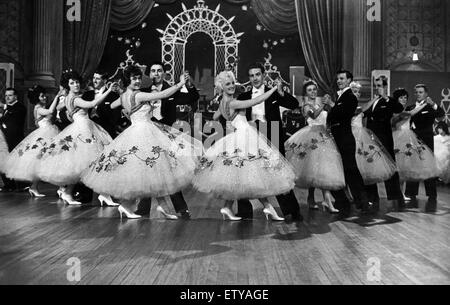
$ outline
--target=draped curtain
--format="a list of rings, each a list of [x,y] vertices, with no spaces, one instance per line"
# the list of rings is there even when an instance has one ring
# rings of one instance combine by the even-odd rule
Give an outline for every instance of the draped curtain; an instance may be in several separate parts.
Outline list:
[[[281,35],[289,35],[299,33],[304,54],[311,75],[318,83],[321,89],[330,94],[334,91],[334,80],[336,71],[341,67],[342,61],[341,55],[342,45],[343,17],[343,0],[223,0],[229,3],[239,5],[250,4],[260,22],[271,32]],[[64,67],[76,69],[85,77],[92,75],[101,60],[110,28],[120,31],[130,30],[141,24],[150,12],[155,3],[164,4],[174,3],[180,0],[81,0],[82,4],[81,22],[64,22]]]
[[[294,34],[298,32],[297,19],[297,13],[295,7],[295,2],[292,0],[252,0],[252,7],[254,12],[259,20],[264,26],[266,29],[275,34],[282,35],[290,35]]]
[[[298,23],[298,29],[305,58],[311,75],[314,80],[318,82],[320,88],[332,96],[336,89],[335,80],[335,74],[342,66],[342,60],[341,51],[343,46],[342,42],[343,32],[343,0],[295,0]]]
[[[162,4],[170,4],[175,2],[179,0],[112,0],[111,17],[111,28],[120,31],[124,31],[132,29],[136,27],[141,24],[151,11],[155,3]]]
[[[83,78],[90,77],[94,72],[100,62],[108,38],[110,19],[110,12],[112,0],[81,0],[81,22],[64,22],[64,55],[63,57],[64,69],[71,68],[79,72]]]

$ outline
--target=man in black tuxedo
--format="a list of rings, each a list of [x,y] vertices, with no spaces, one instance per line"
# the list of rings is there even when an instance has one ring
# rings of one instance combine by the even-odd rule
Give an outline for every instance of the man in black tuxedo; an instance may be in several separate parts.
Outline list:
[[[183,88],[171,97],[158,102],[154,111],[152,120],[165,125],[172,126],[176,121],[177,110],[176,105],[189,105],[195,112],[199,96],[198,91],[197,91],[190,78]],[[164,80],[165,76],[165,68],[163,62],[154,62],[150,68],[150,77],[153,81],[151,88],[141,90],[147,92],[164,91],[172,86]],[[171,200],[177,213],[181,214],[182,219],[190,219],[190,213],[186,202],[181,191],[171,196]],[[140,202],[137,209],[136,214],[144,216],[150,214],[151,201],[147,199]]]
[[[121,114],[120,108],[115,109],[111,109],[110,105],[120,97],[118,93],[111,92],[100,105],[93,109],[90,115],[91,119],[96,123],[105,129],[110,135],[114,140],[118,135],[118,122],[120,118]],[[83,99],[87,101],[93,101],[98,96],[102,94],[107,90],[106,86],[108,78],[108,74],[104,72],[96,72],[93,77],[92,82],[94,90],[86,91],[83,95]]]
[[[103,103],[98,106],[91,111],[90,116],[93,121],[103,127],[113,139],[118,136],[118,123],[121,114],[119,109],[111,109],[110,105],[121,96],[112,91],[106,98]],[[106,85],[108,77],[107,73],[103,72],[95,72],[92,81],[94,90],[87,90],[82,96],[83,99],[87,101],[94,101],[97,96],[102,94],[107,90]],[[90,203],[93,199],[93,190],[78,182],[74,189],[74,199],[83,203]],[[59,116],[64,120],[65,112]]]
[[[346,182],[350,189],[357,207],[361,209],[363,214],[369,214],[371,211],[371,203],[369,203],[365,189],[364,182],[360,172],[358,168],[355,156],[356,148],[356,142],[352,132],[351,121],[354,116],[358,106],[358,101],[356,97],[349,86],[353,79],[353,75],[348,71],[342,70],[337,73],[337,83],[340,90],[338,93],[338,98],[333,108],[329,111],[327,122],[342,157]],[[351,210],[351,204],[346,195],[344,190],[332,192],[336,202],[335,207],[340,210],[342,216],[348,216]]]
[[[27,110],[25,106],[18,101],[18,92],[13,88],[7,88],[5,91],[5,99],[6,103],[3,114],[0,118],[1,129],[4,134],[10,152],[23,140],[25,136],[24,132]],[[26,188],[25,184],[9,179],[4,175],[1,175],[4,185],[2,192],[20,191],[24,191]]]
[[[394,144],[391,124],[391,120],[395,114],[401,113],[403,110],[403,106],[399,101],[395,100],[387,95],[388,79],[384,76],[382,76],[375,81],[378,94],[364,114],[367,119],[367,128],[371,130],[377,137],[391,156],[394,161],[395,159]],[[400,184],[399,174],[397,172],[394,176],[385,182],[385,186],[388,200],[397,200],[397,209],[400,211],[404,209],[405,205],[403,195]],[[374,210],[379,210],[379,200],[378,188],[375,183],[374,185],[366,186],[366,190],[370,201],[374,203]]]
[[[416,104],[407,107],[407,111],[414,109],[419,104],[424,101],[428,104],[417,114],[411,118],[411,128],[420,139],[434,152],[434,134],[433,125],[436,119],[446,116],[444,110],[431,100],[428,94],[428,90],[427,86],[423,84],[420,84],[415,86]],[[425,211],[431,213],[436,212],[437,206],[437,199],[436,178],[432,178],[424,182],[427,196],[428,196],[428,200]],[[411,203],[411,207],[417,208],[418,204],[416,196],[418,195],[419,186],[419,182],[408,182],[406,186],[405,196],[410,197]]]
[[[259,131],[265,136],[278,148],[282,155],[285,155],[285,151],[284,144],[287,139],[285,131],[283,128],[280,110],[280,106],[291,110],[299,108],[299,103],[296,98],[282,90],[278,90],[269,98],[265,102],[251,108],[247,109],[247,120],[255,124]],[[252,86],[252,90],[239,95],[238,100],[249,100],[257,97],[270,90],[263,84],[265,70],[262,64],[256,63],[251,65],[247,69]],[[288,194],[277,196],[280,207],[284,215],[294,221],[302,221],[303,218],[300,212],[300,207],[293,191]],[[249,200],[238,200],[238,212],[237,216],[249,219],[253,218],[253,208]],[[272,132],[273,127],[278,127],[278,132],[273,139]]]

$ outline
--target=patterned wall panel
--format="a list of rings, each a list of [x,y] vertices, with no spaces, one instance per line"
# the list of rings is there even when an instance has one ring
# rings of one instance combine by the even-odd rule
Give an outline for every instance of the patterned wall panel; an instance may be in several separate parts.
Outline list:
[[[0,54],[11,58],[18,62],[20,61],[19,57],[20,35],[20,9],[21,1],[0,0]]]
[[[389,69],[393,69],[397,66],[412,61],[412,50],[417,50],[421,61],[431,67],[436,71],[445,71],[446,43],[446,0],[385,0],[385,27],[384,32],[385,66]]]

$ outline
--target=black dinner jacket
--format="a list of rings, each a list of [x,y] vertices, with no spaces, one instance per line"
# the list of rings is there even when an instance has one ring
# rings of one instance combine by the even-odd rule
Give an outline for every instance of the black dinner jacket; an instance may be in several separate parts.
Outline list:
[[[353,93],[351,89],[347,89],[338,99],[335,104],[333,108],[329,111],[327,119],[327,124],[335,130],[351,131],[351,123],[356,111],[358,105],[358,101],[356,97]]]
[[[103,102],[99,106],[98,104],[96,112],[99,117],[93,117],[92,120],[101,126],[114,138],[117,134],[117,128],[118,122],[121,116],[121,112],[120,108],[115,109],[111,109],[111,104],[121,97],[120,95],[114,92],[110,92],[107,96]],[[95,90],[90,90],[85,92],[82,96],[83,99],[87,101],[91,101],[95,100]]]
[[[392,133],[391,120],[395,114],[401,113],[403,110],[403,106],[401,103],[390,97],[387,100],[383,98],[379,100],[375,108],[371,107],[367,110],[364,114],[367,119],[367,128],[374,132],[384,145],[391,145],[392,139]]]
[[[420,112],[411,118],[411,123],[412,129],[426,144],[430,146],[434,135],[434,131],[433,127],[436,119],[440,118],[445,116],[445,112],[442,108],[438,106],[437,110],[434,110],[430,105],[426,105]],[[416,105],[414,104],[407,107],[406,110],[410,111],[414,109]]]
[[[20,102],[18,102],[12,106],[8,105],[3,115],[0,119],[1,130],[2,130],[4,134],[10,151],[12,151],[24,138],[24,133],[25,123],[27,112],[27,108]]]
[[[276,90],[269,98],[265,100],[265,109],[266,121],[269,123],[267,127],[267,135],[264,135],[271,141],[275,141],[272,138],[271,126],[271,122],[279,122],[279,143],[273,143],[278,149],[282,155],[285,155],[285,149],[284,144],[287,139],[286,133],[283,127],[282,120],[280,112],[280,107],[282,107],[293,110],[299,108],[299,103],[297,99],[291,95],[285,92],[283,97]],[[243,101],[252,99],[253,89],[241,94],[237,99]],[[249,122],[252,120],[252,112],[253,108],[251,107],[246,109],[246,115]],[[265,86],[265,92],[270,91],[270,89]]]
[[[280,111],[280,107],[282,107],[293,110],[299,108],[299,103],[296,98],[286,92],[283,97],[276,91],[264,102],[265,106],[266,120],[269,122],[282,122]],[[248,100],[252,99],[253,89],[241,94],[238,98],[238,100]],[[246,111],[247,120],[250,121],[252,120],[252,108],[248,108]],[[265,86],[265,92],[270,91],[270,89]]]
[[[194,85],[192,88],[188,88],[188,93],[178,91],[172,96],[166,99],[162,99],[161,112],[162,120],[159,122],[166,125],[171,126],[176,122],[177,109],[176,108],[177,105],[190,105],[195,113],[197,109],[197,102],[200,96]],[[171,87],[171,85],[164,80],[161,92]],[[151,87],[140,90],[143,92],[152,92]]]

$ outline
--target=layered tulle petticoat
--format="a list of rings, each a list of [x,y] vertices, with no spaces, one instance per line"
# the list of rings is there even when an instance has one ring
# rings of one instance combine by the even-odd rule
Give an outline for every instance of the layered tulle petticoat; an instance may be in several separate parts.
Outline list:
[[[6,140],[2,131],[0,129],[0,172],[3,173],[6,159],[7,159],[9,153],[8,148],[8,146]]]
[[[353,122],[352,127],[352,131],[355,138],[356,146],[356,160],[358,168],[366,185],[371,185],[383,182],[388,180],[398,171],[394,160],[373,132],[362,126],[362,118],[358,117]]]
[[[107,194],[120,199],[130,199],[167,196],[179,192],[190,185],[203,150],[202,143],[186,134],[168,126],[151,122],[149,114],[150,106],[146,105],[136,113],[131,116],[132,125],[113,141],[85,172],[82,179],[83,183],[98,193]]]
[[[227,200],[236,200],[245,198],[256,199],[287,193],[295,187],[295,174],[291,165],[271,143],[254,128],[249,125],[244,116],[238,114],[232,124],[236,128],[234,132],[221,139],[205,152],[205,156],[202,160],[193,182],[194,188],[200,192],[212,194],[216,198]]]
[[[37,172],[40,161],[38,157],[44,147],[48,145],[50,142],[59,132],[58,128],[51,123],[49,119],[45,119],[39,122],[39,128],[26,137],[9,155],[6,162],[5,173],[8,178],[23,181],[34,181],[39,179]]]
[[[89,166],[112,140],[108,133],[100,126],[91,121],[85,113],[75,113],[73,117],[74,122],[65,129],[43,148],[37,158],[41,160],[37,170],[38,177],[42,180],[52,184],[61,186],[75,184],[79,182],[83,171],[89,167]]]
[[[434,155],[435,155],[438,172],[438,175],[441,180],[446,183],[450,183],[450,136],[444,136],[438,135],[434,137]]]
[[[345,187],[345,180],[342,159],[332,136],[326,129],[325,125],[308,126],[300,130],[289,139],[285,144],[287,158],[294,167],[297,176],[296,185],[301,188],[306,189],[312,187],[327,190],[339,190]]]
[[[422,181],[439,176],[434,155],[430,148],[424,144],[421,140],[420,141],[412,130],[404,128],[393,132],[397,167],[399,171],[400,179],[403,181]]]

